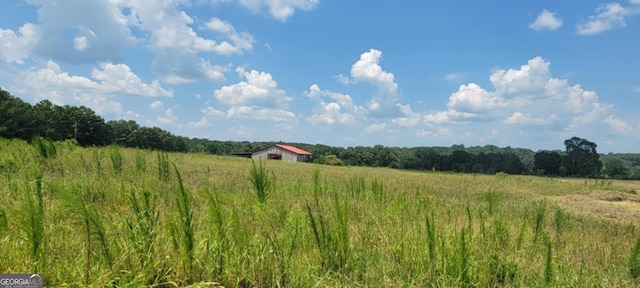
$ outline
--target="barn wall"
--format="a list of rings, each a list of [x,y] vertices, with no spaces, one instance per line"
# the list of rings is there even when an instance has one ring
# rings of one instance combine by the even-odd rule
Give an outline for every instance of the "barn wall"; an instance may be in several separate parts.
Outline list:
[[[282,156],[282,161],[293,161],[291,162],[301,161],[301,159],[304,159],[304,155],[299,155],[289,151],[276,146],[273,146],[266,149],[261,150],[253,153],[251,158],[255,159],[259,159],[268,160],[268,154],[277,154]]]

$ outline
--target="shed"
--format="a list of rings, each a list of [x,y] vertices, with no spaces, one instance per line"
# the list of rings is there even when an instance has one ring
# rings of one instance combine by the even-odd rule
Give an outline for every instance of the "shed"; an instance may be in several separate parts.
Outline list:
[[[301,149],[293,146],[280,144],[275,144],[275,145],[265,148],[255,150],[251,152],[251,158],[256,159],[264,159],[279,160],[297,162],[307,162],[311,154],[310,152]]]

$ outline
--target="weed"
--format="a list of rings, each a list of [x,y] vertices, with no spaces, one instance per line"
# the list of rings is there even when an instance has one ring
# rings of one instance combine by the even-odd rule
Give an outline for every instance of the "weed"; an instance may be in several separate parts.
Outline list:
[[[44,208],[42,190],[42,176],[38,175],[36,178],[35,200],[31,194],[25,194],[25,198],[22,202],[22,213],[20,220],[20,227],[26,235],[26,237],[30,247],[30,256],[33,270],[37,273],[39,265],[42,245],[44,241]],[[6,218],[3,211],[4,224],[6,225]]]
[[[259,165],[256,165],[252,158],[252,167],[250,171],[249,178],[251,184],[255,191],[258,198],[261,203],[265,203],[267,201],[272,184],[273,184],[269,178],[268,172],[265,166],[263,166],[263,161],[261,160],[259,161]]]
[[[628,266],[630,275],[633,280],[636,281],[640,278],[640,238],[638,238],[632,250],[631,255],[628,262]]]
[[[320,209],[319,201],[316,194],[315,200],[317,215],[315,217],[309,204],[307,202],[307,211],[310,221],[311,226],[322,260],[322,267],[328,271],[338,271],[345,272],[348,267],[350,256],[348,216],[348,206],[346,202],[341,204],[338,194],[334,192],[333,197],[333,204],[335,212],[337,224],[332,224],[326,218]]]
[[[155,154],[157,154],[158,176],[161,181],[167,181],[169,180],[170,172],[170,161],[167,153],[165,152],[159,151]]]
[[[193,267],[195,242],[194,235],[194,215],[191,208],[191,195],[188,190],[184,188],[182,178],[174,162],[173,165],[174,171],[176,175],[178,186],[178,193],[176,196],[176,202],[178,209],[178,223],[173,230],[178,231],[178,236],[181,241],[183,252],[183,266],[188,277],[187,281],[190,281],[194,272]]]
[[[553,268],[553,256],[552,245],[550,237],[547,237],[546,246],[546,252],[545,263],[544,278],[546,283],[549,284],[553,282],[554,273]]]
[[[545,217],[546,213],[546,200],[542,200],[537,202],[537,204],[535,208],[534,219],[534,235],[533,242],[537,242],[537,241],[541,235],[543,230]]]
[[[109,153],[109,157],[112,163],[113,167],[115,173],[119,175],[122,171],[122,156],[119,149],[118,145],[114,145],[110,148]]]

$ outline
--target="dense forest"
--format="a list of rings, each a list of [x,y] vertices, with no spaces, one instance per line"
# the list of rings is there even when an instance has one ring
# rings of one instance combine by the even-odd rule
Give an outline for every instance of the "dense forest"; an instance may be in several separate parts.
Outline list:
[[[287,143],[304,149],[312,153],[311,161],[322,164],[385,167],[402,169],[493,174],[499,172],[514,174],[525,174],[580,177],[604,177],[620,179],[640,179],[640,154],[597,154],[597,144],[578,137],[573,137],[564,141],[564,149],[552,151],[533,151],[529,149],[507,147],[503,148],[491,145],[470,147],[455,145],[448,147],[387,147],[380,145],[369,147],[360,146],[352,147],[333,147],[321,144]],[[176,135],[157,127],[144,127],[131,120],[120,120],[106,121],[92,110],[83,106],[57,106],[46,100],[32,105],[0,88],[0,137],[21,139],[29,141],[38,136],[55,141],[72,140],[83,146],[101,146],[114,144],[125,147],[181,152],[208,153],[222,155],[244,152],[274,144],[277,142],[220,141],[200,138],[190,138]]]

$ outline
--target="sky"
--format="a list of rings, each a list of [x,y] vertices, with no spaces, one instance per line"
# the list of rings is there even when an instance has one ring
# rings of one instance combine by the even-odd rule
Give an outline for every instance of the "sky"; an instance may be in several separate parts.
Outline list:
[[[143,126],[158,127],[178,135],[216,140],[300,142],[344,147],[381,145],[402,147],[463,145],[468,146],[498,145],[533,149],[564,149],[563,140],[576,136],[598,143],[598,152],[640,152],[640,0],[611,2],[593,1],[444,1],[234,0],[0,0],[0,87],[32,104],[47,99],[57,105],[85,105],[107,120],[133,120]]]

